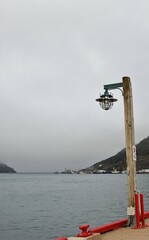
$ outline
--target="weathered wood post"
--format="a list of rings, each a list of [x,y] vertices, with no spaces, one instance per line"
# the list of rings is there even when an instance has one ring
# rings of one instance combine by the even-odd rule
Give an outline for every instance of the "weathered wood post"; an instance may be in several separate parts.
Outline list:
[[[123,88],[122,94],[123,92],[124,106],[124,110],[125,130],[126,150],[126,162],[127,166],[128,186],[128,210],[127,208],[128,216],[128,224],[130,225],[134,224],[135,214],[135,199],[134,195],[137,190],[136,181],[136,151],[134,133],[134,126],[133,107],[132,90],[130,78],[128,77],[123,77],[121,82],[120,83],[108,84],[104,85],[105,93],[99,97],[101,98],[96,99],[96,100],[104,110],[109,110],[114,105],[112,104],[118,100],[114,98],[112,94],[107,91],[110,90],[119,89]]]
[[[137,190],[136,181],[136,149],[135,145],[134,128],[134,123],[133,108],[133,104],[132,91],[131,82],[129,77],[123,77],[123,87],[124,107],[124,112],[125,126],[125,130],[126,150],[126,160],[127,166],[128,186],[128,208],[133,207],[134,209],[135,205],[135,201],[134,194]],[[129,223],[131,223],[130,216],[129,217]],[[134,222],[134,219],[131,221]]]

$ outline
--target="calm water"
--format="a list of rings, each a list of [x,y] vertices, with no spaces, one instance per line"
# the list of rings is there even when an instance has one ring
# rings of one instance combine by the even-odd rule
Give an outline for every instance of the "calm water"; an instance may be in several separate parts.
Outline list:
[[[43,240],[54,239],[59,236],[70,236],[79,232],[78,227],[80,224],[89,223],[92,228],[100,225],[106,223],[126,217],[127,201],[127,175],[112,175],[108,174],[102,175],[63,175],[41,174],[0,174],[0,240]],[[138,189],[145,195],[145,206],[146,210],[149,210],[149,189],[148,185],[149,181],[149,174],[145,175],[137,175],[138,183]]]

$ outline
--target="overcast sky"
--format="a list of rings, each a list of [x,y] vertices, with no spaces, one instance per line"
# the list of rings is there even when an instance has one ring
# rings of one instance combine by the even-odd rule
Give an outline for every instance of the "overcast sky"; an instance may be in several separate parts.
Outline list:
[[[113,94],[118,100],[110,111],[103,111],[95,100],[103,90],[103,84],[122,82],[122,76],[129,76],[132,82],[135,126],[135,138],[137,143],[148,136],[148,128],[149,116],[148,112],[149,92],[149,0],[143,0],[53,0],[0,0],[0,161],[5,163],[19,172],[34,171],[61,171],[65,169],[77,169],[89,166],[115,154],[125,147],[124,118],[123,98],[120,90],[114,90]]]

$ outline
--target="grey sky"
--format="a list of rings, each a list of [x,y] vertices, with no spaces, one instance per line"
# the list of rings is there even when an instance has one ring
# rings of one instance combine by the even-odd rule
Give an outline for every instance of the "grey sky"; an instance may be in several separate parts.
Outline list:
[[[18,171],[60,171],[66,168],[77,169],[88,166],[115,154],[125,146],[123,107],[123,100],[120,91],[114,90],[114,97],[120,99],[110,111],[103,111],[95,100],[103,90],[103,84],[120,82],[123,76],[131,76],[133,91],[136,143],[148,136],[148,124],[149,120],[148,109],[149,96],[148,91],[149,81],[149,5],[149,1],[125,0],[29,0],[0,0],[0,117],[0,161],[12,166]]]

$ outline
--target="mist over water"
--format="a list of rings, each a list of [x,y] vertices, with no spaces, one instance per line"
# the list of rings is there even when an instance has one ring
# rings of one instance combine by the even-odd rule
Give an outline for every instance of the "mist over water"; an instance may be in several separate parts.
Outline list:
[[[26,240],[30,239],[35,240],[43,240],[54,239],[59,236],[69,236],[76,235],[79,231],[78,226],[85,223],[89,223],[91,228],[126,217],[127,201],[127,176],[124,174],[110,175],[112,174],[94,175],[85,175],[69,174],[71,175],[53,174],[0,174],[0,213],[1,217],[0,226],[0,239],[5,240]],[[149,193],[148,186],[149,174],[145,175],[137,175],[138,183],[138,189],[144,194],[145,200],[145,209],[149,211]]]

